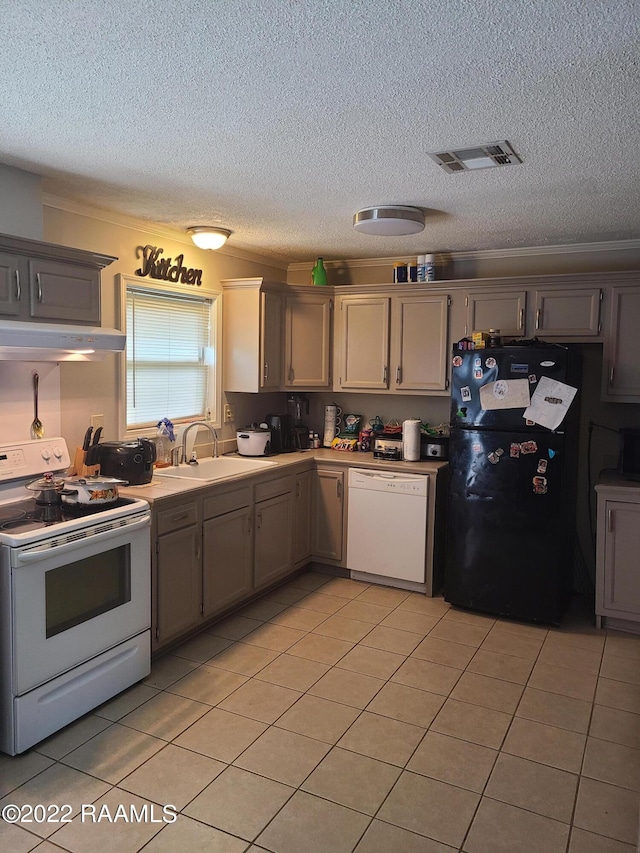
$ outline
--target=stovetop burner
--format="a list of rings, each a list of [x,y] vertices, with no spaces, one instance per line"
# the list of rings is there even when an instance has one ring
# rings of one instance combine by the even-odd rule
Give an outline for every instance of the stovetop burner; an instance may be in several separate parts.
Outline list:
[[[125,507],[132,503],[131,499],[119,498],[115,501],[107,504],[93,505],[49,504],[41,503],[32,498],[0,505],[0,531],[24,532],[50,526],[83,517],[97,515],[107,510]]]

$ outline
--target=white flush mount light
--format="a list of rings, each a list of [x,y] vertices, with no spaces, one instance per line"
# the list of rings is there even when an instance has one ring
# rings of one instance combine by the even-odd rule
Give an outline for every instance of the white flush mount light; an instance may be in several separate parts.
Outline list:
[[[353,216],[353,226],[355,230],[361,233],[379,236],[398,236],[416,234],[424,230],[424,212],[416,207],[393,205],[388,205],[362,209]]]
[[[223,246],[232,232],[230,230],[213,226],[194,226],[187,228],[187,232],[191,237],[195,245],[202,249],[216,250]]]
[[[479,145],[469,148],[429,153],[430,157],[447,172],[451,173],[503,166],[518,164],[522,163],[522,159],[516,154],[509,142],[505,141],[500,141]]]

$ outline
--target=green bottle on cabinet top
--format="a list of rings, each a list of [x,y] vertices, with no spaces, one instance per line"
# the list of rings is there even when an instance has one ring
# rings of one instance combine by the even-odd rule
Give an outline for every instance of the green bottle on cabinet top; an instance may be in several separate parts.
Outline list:
[[[323,258],[319,257],[312,269],[312,285],[323,286],[327,285],[327,280],[326,271],[323,264]]]

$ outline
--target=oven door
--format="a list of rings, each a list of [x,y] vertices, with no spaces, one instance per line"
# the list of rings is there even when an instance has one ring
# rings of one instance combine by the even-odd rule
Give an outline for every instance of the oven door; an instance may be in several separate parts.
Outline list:
[[[147,513],[115,529],[78,539],[73,534],[14,549],[11,553],[13,694],[19,695],[88,660],[150,627],[150,519]]]

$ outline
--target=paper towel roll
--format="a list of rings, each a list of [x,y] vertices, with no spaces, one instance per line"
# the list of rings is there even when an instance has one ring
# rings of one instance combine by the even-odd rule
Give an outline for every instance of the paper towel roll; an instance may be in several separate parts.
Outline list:
[[[418,461],[420,458],[420,430],[421,420],[413,418],[403,421],[402,429],[403,441],[403,459],[406,461]]]

